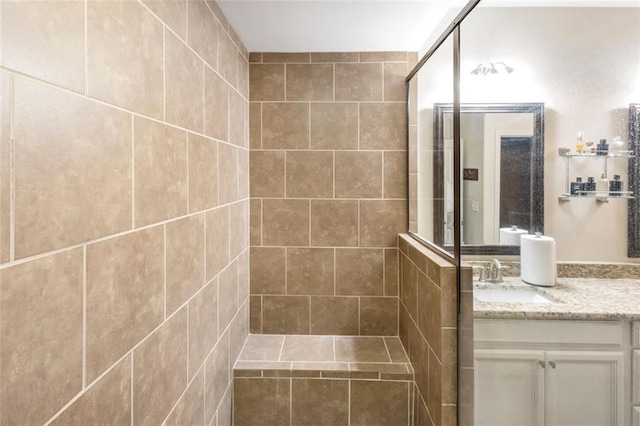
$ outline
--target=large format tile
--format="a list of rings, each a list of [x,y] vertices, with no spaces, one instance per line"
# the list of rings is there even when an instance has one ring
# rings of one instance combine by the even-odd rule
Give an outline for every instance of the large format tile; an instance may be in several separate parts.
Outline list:
[[[250,149],[253,150],[262,148],[262,104],[257,102],[250,102],[249,109],[249,127]]]
[[[218,150],[218,142],[190,133],[188,136],[189,194],[189,211],[194,212],[207,209],[214,207],[218,204],[218,168],[217,164]]]
[[[249,361],[278,361],[279,359],[285,336],[255,334],[249,336],[238,360]]]
[[[231,322],[231,321],[238,310],[238,278],[237,261],[234,261],[225,269],[219,274],[219,300],[220,300],[218,316],[219,326],[220,330],[225,330]]]
[[[384,266],[383,251],[375,249],[336,249],[336,294],[340,295],[377,296],[383,296],[383,272]]]
[[[235,90],[229,90],[229,143],[242,147],[247,147],[247,135],[245,122],[248,105],[247,101]]]
[[[378,51],[374,52],[360,52],[359,55],[360,62],[406,62],[408,57],[406,52],[389,52]]]
[[[348,337],[336,336],[335,341],[336,361],[341,362],[379,362],[388,363],[390,361],[384,341],[383,337]]]
[[[255,64],[251,63],[249,71],[250,81],[250,101],[284,101],[285,79],[284,73],[285,69],[284,64]]]
[[[82,288],[82,249],[77,249],[0,270],[0,399],[2,406],[0,420],[4,424],[42,424],[82,389],[82,367],[83,363],[82,346],[83,315]]]
[[[406,136],[407,128],[406,103],[362,103],[360,106],[360,149],[406,150],[407,141]]]
[[[187,15],[187,0],[142,0],[143,3],[154,13],[171,29],[179,35],[182,39],[186,39]]]
[[[309,296],[263,296],[263,333],[268,334],[309,334]]]
[[[206,4],[204,0],[188,0],[188,43],[213,69],[217,69],[217,30],[218,24],[215,17]]]
[[[395,336],[398,332],[398,299],[395,297],[360,297],[360,335],[389,336]]]
[[[382,152],[376,152],[348,151],[340,152],[335,153],[335,194],[337,198],[382,198]]]
[[[383,77],[382,64],[377,63],[363,64],[357,64],[339,63],[335,65],[335,101],[382,101],[383,97],[382,89],[383,83]]]
[[[349,381],[343,380],[294,379],[292,384],[291,419],[293,425],[302,425],[312,426],[321,425],[345,426],[348,424],[349,398]]]
[[[312,103],[310,111],[311,116],[310,121],[310,127],[311,149],[358,149],[358,104],[354,103]]]
[[[168,223],[166,227],[166,309],[168,314],[172,313],[198,291],[205,284],[205,261],[204,252],[205,248],[204,231],[204,215],[200,214]]]
[[[251,197],[284,197],[285,185],[285,155],[284,151],[252,151],[250,153],[250,193]]]
[[[358,201],[354,200],[311,200],[310,204],[311,212],[311,246],[328,246],[339,247],[358,246]]]
[[[408,197],[407,188],[407,155],[406,151],[388,151],[384,153],[384,198],[402,198],[406,199]]]
[[[333,75],[333,64],[288,64],[286,67],[286,101],[329,101],[333,100],[333,88],[334,84]]]
[[[263,244],[267,245],[282,246],[309,246],[309,200],[288,200],[266,199],[263,202]]]
[[[227,204],[236,201],[238,198],[238,179],[239,175],[238,150],[237,148],[228,144],[220,143],[218,147],[218,162],[219,184],[219,205]]]
[[[134,206],[135,216],[135,223],[137,227],[143,226],[187,214],[188,193],[187,158],[188,152],[186,132],[174,128],[158,122],[136,117],[134,121],[134,162],[135,202]]]
[[[4,73],[0,73],[0,263],[8,262],[10,255],[10,115],[10,89],[11,79],[9,75]]]
[[[237,81],[238,71],[237,60],[238,50],[229,36],[220,25],[218,27],[218,33],[217,37],[218,45],[218,71],[221,76],[234,87],[237,87]]]
[[[176,403],[187,384],[187,310],[183,308],[166,322],[134,351],[133,394],[134,414],[133,423],[137,425],[156,425],[161,423],[169,413],[172,407]]]
[[[382,201],[366,200],[360,202],[360,244],[364,247],[395,247],[398,233],[406,232],[408,224],[407,213],[407,204],[405,200],[388,200]]]
[[[408,73],[406,63],[384,63],[384,101],[406,101],[407,97],[407,91],[405,79]]]
[[[310,333],[320,335],[358,335],[358,298],[354,297],[326,297],[311,297],[310,328]]]
[[[229,230],[229,211],[228,207],[222,207],[206,212],[206,276],[208,281],[220,272],[229,262],[229,243],[230,239]]]
[[[267,63],[271,62],[280,63],[306,63],[310,62],[310,53],[302,52],[285,53],[273,52],[267,52],[263,54],[263,62]]]
[[[218,280],[214,279],[199,293],[190,301],[188,307],[189,323],[188,327],[189,343],[189,380],[196,373],[217,341],[218,337],[218,316],[219,310],[218,287]]]
[[[166,121],[181,127],[201,133],[204,131],[204,64],[182,41],[167,31],[165,35],[165,117]]]
[[[288,151],[286,154],[286,197],[293,198],[329,198],[333,197],[334,175],[334,168],[333,153],[329,151]]]
[[[131,424],[131,357],[127,356],[89,389],[50,424],[59,426],[105,424],[123,426]]]
[[[15,145],[15,251],[18,258],[64,247],[129,229],[131,225],[131,118],[128,114],[58,90],[15,78],[14,140]]]
[[[232,259],[238,256],[248,247],[249,217],[249,201],[245,199],[244,201],[240,201],[230,205],[229,207],[230,215],[230,228],[232,231],[230,234],[230,258]]]
[[[164,307],[163,227],[159,226],[90,245],[87,247],[86,272],[87,324],[86,339],[87,377],[90,382],[162,322]]]
[[[409,418],[408,414],[409,406],[409,382],[375,381],[355,380],[351,382],[350,409],[350,425],[370,425],[374,424],[382,426],[400,426],[409,424]]]
[[[73,0],[50,2],[22,1],[3,1],[0,5],[0,16],[2,16],[2,26],[0,30],[0,38],[2,42],[2,53],[0,60],[2,66],[78,92],[84,92],[85,77],[84,73],[85,51],[84,44],[85,40],[84,3]]]
[[[251,261],[250,260],[251,267],[250,278],[251,294],[285,294],[285,289],[286,253],[284,248],[270,248],[252,247],[250,251]]]
[[[229,353],[230,349],[229,344],[229,334],[227,333],[220,338],[205,362],[205,424],[209,424],[222,400],[224,396],[231,379]]]
[[[262,105],[262,146],[266,149],[307,149],[309,146],[309,103],[266,103]]]
[[[216,139],[224,141],[228,141],[228,130],[229,122],[228,118],[229,106],[229,86],[218,74],[206,67],[205,68],[205,84],[204,82],[205,98],[205,134]]]
[[[290,416],[290,379],[266,378],[253,379],[245,378],[236,378],[234,381],[234,415],[233,417],[235,426],[255,426],[257,418],[262,424],[269,425],[288,425]]]
[[[92,0],[87,2],[87,30],[86,28],[88,94],[93,97],[114,104],[132,111],[156,118],[162,118],[163,110],[163,26],[149,11],[138,2],[128,1],[102,1]]]
[[[289,335],[284,337],[284,342],[280,357],[280,361],[296,361],[303,362],[308,361],[310,362],[315,361],[334,362],[334,344],[332,336],[293,336]]]
[[[287,294],[324,295],[332,295],[334,292],[334,250],[321,248],[289,248],[287,251]]]
[[[191,383],[165,422],[166,426],[178,426],[191,425],[189,426],[203,425],[204,419],[204,369],[201,369]]]

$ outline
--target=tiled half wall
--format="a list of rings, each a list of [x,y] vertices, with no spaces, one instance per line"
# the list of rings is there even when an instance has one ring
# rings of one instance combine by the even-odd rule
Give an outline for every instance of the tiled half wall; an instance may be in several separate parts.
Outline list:
[[[250,64],[251,332],[273,334],[398,335],[398,256],[395,236],[407,228],[406,101],[405,77],[417,59],[415,54],[400,52],[358,52],[352,53],[251,53]]]
[[[405,234],[398,237],[400,253],[400,300],[399,335],[415,371],[415,384],[414,419],[416,425],[425,426],[455,426],[457,422],[457,364],[458,360],[457,341],[457,299],[456,266]],[[471,287],[471,269],[465,266],[462,271],[462,284]],[[465,301],[471,301],[471,293],[466,293]],[[469,363],[468,357],[463,357],[463,362]],[[471,317],[467,321],[471,325]]]
[[[136,424],[231,425],[231,369],[248,333],[249,247],[248,53],[213,0],[90,1],[0,2],[2,51],[0,69],[0,425]]]

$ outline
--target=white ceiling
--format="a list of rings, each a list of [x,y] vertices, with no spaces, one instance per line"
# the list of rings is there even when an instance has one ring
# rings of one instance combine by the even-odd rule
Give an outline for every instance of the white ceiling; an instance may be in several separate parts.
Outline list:
[[[251,0],[217,0],[225,15],[250,52],[340,52],[363,51],[423,51],[448,25],[468,0]],[[640,0],[483,0],[482,6],[574,6],[639,6]]]
[[[292,0],[284,1],[262,0],[217,0],[229,21],[250,52],[341,52],[364,51],[417,51],[440,22],[447,10],[455,3],[464,4],[466,0],[424,0],[420,1],[392,0],[342,0]]]

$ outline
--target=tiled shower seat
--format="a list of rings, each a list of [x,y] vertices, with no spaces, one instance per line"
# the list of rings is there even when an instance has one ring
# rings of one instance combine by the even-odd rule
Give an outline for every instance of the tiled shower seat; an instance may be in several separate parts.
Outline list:
[[[234,422],[235,426],[252,425],[410,425],[410,418],[414,372],[398,337],[373,337],[274,335],[250,335],[234,367]]]

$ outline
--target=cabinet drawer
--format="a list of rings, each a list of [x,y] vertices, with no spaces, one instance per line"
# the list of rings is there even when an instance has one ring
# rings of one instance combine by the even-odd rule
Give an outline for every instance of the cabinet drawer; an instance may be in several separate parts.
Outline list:
[[[640,322],[637,321],[632,323],[632,343],[633,347],[640,347]]]
[[[619,321],[574,321],[524,320],[503,320],[495,319],[489,320],[479,319],[474,321],[474,341],[491,343],[495,344],[502,343],[556,344],[571,345],[595,345],[622,346],[624,342],[624,330],[623,323]]]

